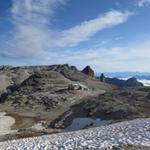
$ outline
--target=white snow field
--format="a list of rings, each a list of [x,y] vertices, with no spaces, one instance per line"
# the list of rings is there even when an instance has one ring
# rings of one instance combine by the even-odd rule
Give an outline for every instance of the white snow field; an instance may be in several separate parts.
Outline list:
[[[150,118],[146,119],[139,119],[131,121],[128,121],[100,127],[83,130],[67,133],[62,133],[39,137],[22,139],[18,140],[8,141],[0,143],[0,149],[3,150],[64,150],[91,149],[112,148],[112,146],[122,145],[127,144],[137,146],[146,146],[150,147]]]
[[[4,116],[7,114],[4,112],[0,112],[0,136],[3,135],[8,134],[16,131],[12,130],[11,131],[11,126],[15,123],[15,119],[14,118],[9,116]]]

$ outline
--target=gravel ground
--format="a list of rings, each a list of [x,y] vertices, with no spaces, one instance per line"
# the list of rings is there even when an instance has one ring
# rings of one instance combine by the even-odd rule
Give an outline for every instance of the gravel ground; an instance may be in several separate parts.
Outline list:
[[[0,143],[0,150],[49,150],[59,150],[90,149],[99,149],[112,148],[113,146],[124,145],[133,145],[137,147],[145,146],[150,148],[150,118],[146,119],[140,119],[118,123],[106,126],[103,126],[95,128],[73,132],[67,133],[53,134],[53,135],[37,137],[33,138],[29,138],[17,140],[4,142]]]

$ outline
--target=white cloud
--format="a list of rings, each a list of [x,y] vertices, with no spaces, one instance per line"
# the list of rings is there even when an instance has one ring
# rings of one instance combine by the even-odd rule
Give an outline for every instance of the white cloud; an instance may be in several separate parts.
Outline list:
[[[51,19],[53,14],[55,13],[55,9],[61,5],[65,5],[68,0],[22,0],[24,1],[18,0],[12,0],[11,16],[12,16],[11,20],[12,24],[13,22],[14,28],[9,39],[5,44],[4,50],[0,53],[4,56],[19,58],[32,58],[30,59],[40,58],[49,59],[49,56],[53,56],[55,52],[51,49],[50,39],[52,38],[53,34],[53,33],[47,26],[47,24],[51,23]]]
[[[17,25],[22,23],[23,24],[34,24],[35,22],[35,26],[41,24],[41,25],[45,24],[49,22],[50,16],[54,14],[55,10],[59,5],[65,5],[67,0],[22,0],[24,1],[16,0],[12,0],[13,4],[11,10],[12,16],[13,18],[13,22]]]
[[[9,40],[5,44],[4,51],[0,51],[0,55],[7,57],[19,59],[18,58],[34,59],[51,60],[61,59],[61,55],[64,62],[65,61],[63,58],[68,57],[70,60],[72,52],[66,55],[67,51],[57,51],[58,49],[76,46],[80,44],[80,42],[87,41],[98,32],[104,29],[112,27],[123,23],[127,21],[127,19],[133,14],[128,11],[124,12],[112,10],[107,12],[103,15],[101,15],[94,19],[85,21],[71,28],[67,29],[63,31],[57,31],[52,28],[51,29],[52,19],[57,7],[67,4],[68,0],[23,0],[25,1],[17,0],[12,0],[13,4],[11,10],[11,16],[12,14],[11,22],[15,25]],[[88,57],[94,58],[87,53],[86,59]],[[75,57],[79,56],[76,52]],[[98,54],[91,52],[94,54]]]
[[[87,40],[96,33],[106,28],[112,27],[123,23],[127,21],[128,17],[132,15],[132,13],[127,11],[128,12],[123,12],[112,10],[114,11],[110,11],[103,15],[96,18],[95,19],[83,22],[81,24],[74,27],[66,30],[62,32],[62,36],[60,40],[56,41],[56,44],[63,46],[65,46],[69,45],[70,46],[74,46],[83,41],[85,41]]]
[[[138,5],[139,7],[143,7],[147,5],[150,5],[150,0],[138,0]]]
[[[100,72],[100,71],[104,72],[115,71],[148,71],[148,68],[150,68],[149,59],[150,61],[150,46],[149,44],[141,43],[140,46],[128,47],[112,47],[108,48],[100,47],[102,46],[96,47],[94,46],[88,49],[84,50],[85,49],[76,50],[76,52],[72,54],[73,53],[66,53],[60,57],[64,58],[59,62],[61,63],[66,62],[64,63],[70,62],[70,63],[80,67],[81,68],[82,68],[88,64],[92,66],[96,72]]]

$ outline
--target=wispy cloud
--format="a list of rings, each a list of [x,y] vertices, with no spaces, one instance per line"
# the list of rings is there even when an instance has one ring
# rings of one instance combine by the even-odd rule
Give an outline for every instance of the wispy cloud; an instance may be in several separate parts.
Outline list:
[[[12,15],[13,19],[13,23],[17,25],[20,24],[34,24],[35,26],[40,25],[44,25],[48,23],[49,23],[50,15],[51,17],[54,13],[56,8],[62,5],[66,4],[67,0],[22,0],[24,1],[16,0],[12,0],[13,4],[11,10]]]
[[[72,46],[79,45],[77,44],[83,41],[86,41],[92,36],[96,33],[106,28],[109,28],[123,23],[126,22],[130,15],[131,17],[132,13],[127,11],[128,12],[123,12],[112,10],[114,11],[110,11],[92,20],[86,21],[81,23],[81,24],[66,30],[62,32],[61,37],[62,38],[55,42],[57,44],[61,46],[67,46],[67,45]]]
[[[138,0],[138,5],[139,7],[143,7],[149,5],[150,5],[150,0]]]
[[[49,28],[48,29],[48,24],[51,23],[52,15],[54,15],[56,8],[66,4],[68,0],[22,0],[24,1],[16,0],[12,0],[12,7],[10,11],[11,15],[11,19],[10,20],[14,27],[13,31],[11,33],[10,38],[5,44],[4,51],[1,52],[2,55],[7,57],[24,58],[32,58],[30,59],[39,58],[43,58],[48,59],[50,55],[52,58],[55,52],[53,50],[52,52],[50,41],[53,35],[53,31]]]
[[[12,0],[11,16],[11,21],[14,26],[14,28],[11,34],[10,38],[5,44],[4,51],[1,51],[0,54],[6,57],[16,58],[39,59],[50,60],[54,58],[57,59],[66,52],[62,51],[57,51],[58,49],[70,47],[74,47],[78,45],[82,42],[88,40],[98,32],[104,29],[116,26],[123,23],[127,21],[132,14],[132,13],[127,11],[123,12],[114,10],[109,11],[104,14],[97,17],[91,20],[84,21],[78,25],[62,31],[55,30],[50,26],[53,22],[52,19],[55,13],[56,9],[67,4],[69,0],[23,0],[25,1],[17,0]]]

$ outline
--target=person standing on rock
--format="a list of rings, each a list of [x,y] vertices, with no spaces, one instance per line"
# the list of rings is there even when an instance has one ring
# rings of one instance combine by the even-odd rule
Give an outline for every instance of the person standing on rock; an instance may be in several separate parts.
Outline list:
[[[104,83],[106,78],[105,79],[105,75],[102,73],[100,77],[100,81]]]

